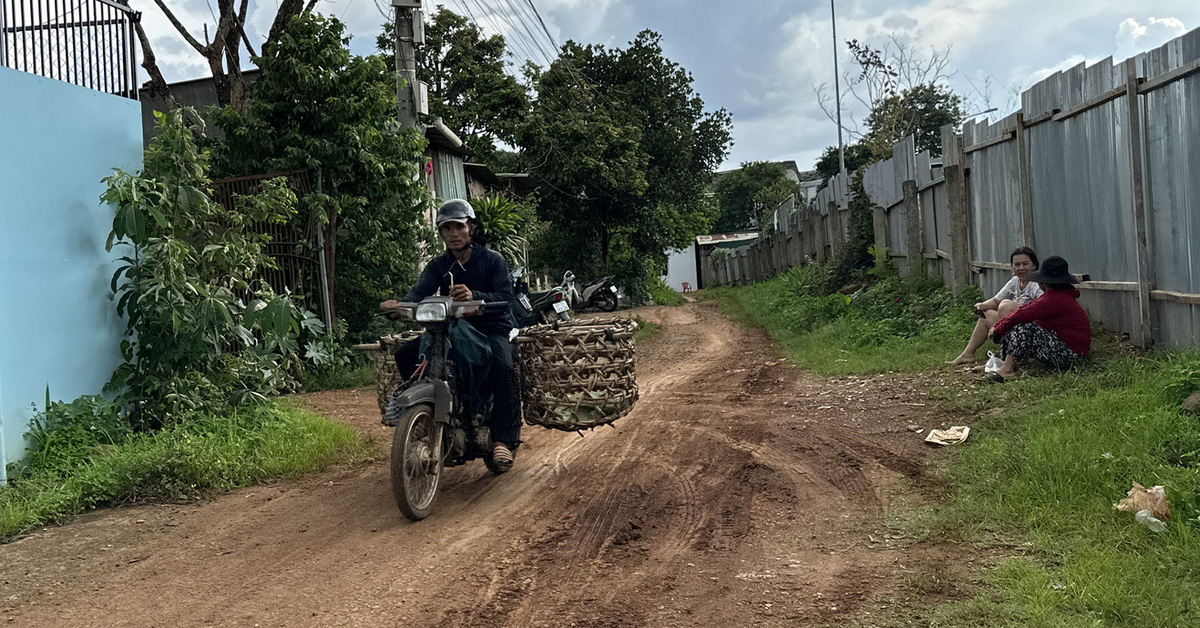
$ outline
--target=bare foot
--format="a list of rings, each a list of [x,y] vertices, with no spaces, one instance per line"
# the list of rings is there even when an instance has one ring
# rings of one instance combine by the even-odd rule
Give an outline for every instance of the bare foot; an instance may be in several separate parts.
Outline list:
[[[969,365],[977,363],[974,356],[970,355],[961,355],[957,357],[957,358],[947,364],[956,365]]]

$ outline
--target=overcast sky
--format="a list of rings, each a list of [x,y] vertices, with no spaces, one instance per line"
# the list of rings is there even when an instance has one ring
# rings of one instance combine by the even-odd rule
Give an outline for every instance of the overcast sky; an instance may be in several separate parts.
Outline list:
[[[819,105],[814,88],[833,81],[833,47],[829,2],[802,0],[754,0],[737,4],[712,0],[533,0],[554,39],[623,47],[641,30],[649,28],[662,34],[666,55],[693,73],[696,88],[709,109],[723,107],[732,113],[735,140],[724,168],[754,160],[796,160],[801,169],[811,168],[823,148],[837,142],[837,130]],[[995,106],[997,119],[1017,108],[1017,93],[1048,74],[1084,62],[1090,64],[1111,56],[1118,62],[1200,26],[1200,3],[1195,0],[1161,0],[1154,2],[1122,0],[836,0],[839,65],[843,73],[853,69],[844,41],[855,38],[879,47],[894,39],[916,50],[951,48],[951,87],[968,99],[968,114]],[[473,15],[486,31],[509,34],[518,62],[531,55],[542,62],[533,39],[549,42],[519,0],[445,0],[442,4],[459,13]],[[205,76],[206,66],[174,31],[151,0],[132,0],[140,11],[168,81]],[[353,34],[352,51],[372,54],[382,18],[379,8],[390,0],[321,0],[317,10],[344,20]],[[205,22],[212,28],[209,0],[165,0],[201,40]],[[253,0],[248,27],[256,47],[268,29],[278,2],[274,0]],[[848,128],[863,114],[852,101],[846,103]]]

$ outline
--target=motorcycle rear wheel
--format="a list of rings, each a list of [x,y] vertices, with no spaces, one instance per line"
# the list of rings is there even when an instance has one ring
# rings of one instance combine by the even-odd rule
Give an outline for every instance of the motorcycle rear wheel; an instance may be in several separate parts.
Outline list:
[[[433,408],[427,404],[419,404],[405,410],[400,417],[394,433],[390,471],[394,494],[400,511],[410,520],[418,521],[428,516],[432,510],[444,461],[436,454],[440,449],[441,430],[433,418]]]
[[[617,308],[618,304],[616,295],[611,293],[611,291],[606,291],[601,294],[597,300],[599,309],[605,312],[612,312]]]

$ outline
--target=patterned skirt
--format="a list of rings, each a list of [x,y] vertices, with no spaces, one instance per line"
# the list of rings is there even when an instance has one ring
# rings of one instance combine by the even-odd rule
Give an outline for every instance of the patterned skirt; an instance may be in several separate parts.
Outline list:
[[[1056,334],[1034,323],[1017,324],[1005,334],[1002,340],[1002,357],[1006,358],[1012,356],[1017,359],[1035,358],[1049,370],[1064,370],[1070,368],[1079,357]]]

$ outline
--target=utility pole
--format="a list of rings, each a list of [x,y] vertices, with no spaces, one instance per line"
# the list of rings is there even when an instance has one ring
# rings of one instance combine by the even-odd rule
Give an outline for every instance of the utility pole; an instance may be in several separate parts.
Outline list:
[[[397,118],[402,128],[420,128],[420,114],[428,107],[424,103],[422,86],[417,79],[417,71],[415,46],[424,42],[424,26],[421,11],[421,0],[392,0],[392,5],[395,11],[394,27],[395,43],[395,64],[397,72],[397,87],[398,107]]]
[[[836,34],[836,19],[834,5],[834,0],[830,0],[831,10],[831,21],[833,37],[833,50],[835,77],[835,97],[836,115],[838,130],[838,142],[839,172],[844,178],[846,171],[844,156],[843,133],[841,115],[842,112],[840,94],[840,80],[837,57],[838,41]]]

